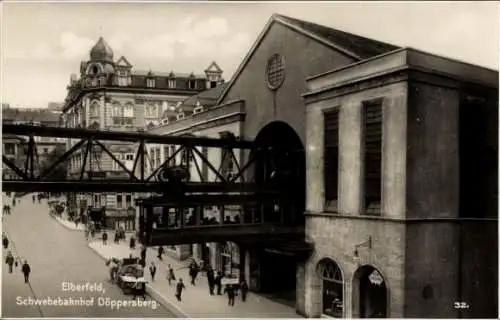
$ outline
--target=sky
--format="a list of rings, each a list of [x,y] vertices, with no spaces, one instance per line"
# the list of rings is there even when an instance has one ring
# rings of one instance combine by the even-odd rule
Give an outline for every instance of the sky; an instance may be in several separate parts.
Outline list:
[[[272,14],[277,13],[313,22],[396,45],[410,47],[498,70],[499,32],[499,8],[496,2],[352,2],[237,2],[155,2],[145,3],[112,1],[108,2],[15,2],[6,0],[1,3],[0,100],[14,107],[46,107],[49,102],[63,102],[66,96],[66,88],[72,73],[79,74],[80,61],[89,60],[89,51],[101,35],[113,48],[115,60],[124,55],[135,69],[168,72],[172,71],[201,74],[215,60],[224,71],[224,79],[229,80]]]

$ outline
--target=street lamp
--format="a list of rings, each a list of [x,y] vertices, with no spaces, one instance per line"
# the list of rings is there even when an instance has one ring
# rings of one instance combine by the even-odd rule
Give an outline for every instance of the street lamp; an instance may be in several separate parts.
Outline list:
[[[357,264],[359,261],[359,255],[358,248],[363,247],[367,247],[370,251],[372,248],[372,238],[370,235],[367,240],[358,244],[355,245],[354,255],[354,259],[356,262]]]

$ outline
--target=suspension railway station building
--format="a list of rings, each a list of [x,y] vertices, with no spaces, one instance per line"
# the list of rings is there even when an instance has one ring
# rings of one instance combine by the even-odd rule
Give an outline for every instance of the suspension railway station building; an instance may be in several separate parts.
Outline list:
[[[498,72],[477,66],[407,48],[403,48],[281,15],[273,15],[229,82],[222,87],[195,96],[186,103],[199,108],[185,118],[150,129],[151,133],[166,135],[187,134],[217,138],[229,131],[237,137],[278,146],[288,144],[299,150],[288,159],[297,166],[297,186],[303,188],[303,219],[297,220],[304,227],[305,239],[313,248],[305,258],[280,247],[242,247],[234,243],[186,244],[175,252],[182,258],[190,254],[209,261],[219,269],[226,270],[224,257],[236,255],[240,262],[237,266],[253,291],[266,293],[295,305],[297,313],[309,317],[392,317],[445,318],[496,317],[498,304],[497,226]],[[160,164],[174,152],[169,146],[152,146]],[[220,149],[203,151],[212,162],[223,159]],[[191,166],[192,180],[201,178]],[[238,153],[240,159],[249,156],[245,153]]]
[[[183,111],[179,107],[180,102],[195,94],[220,85],[224,82],[221,70],[214,61],[202,75],[191,73],[179,73],[173,70],[167,72],[143,71],[134,69],[130,62],[123,56],[115,61],[113,50],[102,37],[90,50],[90,60],[80,62],[80,76],[71,75],[67,96],[63,106],[61,116],[66,127],[71,128],[86,128],[129,132],[146,130],[167,122],[169,114],[174,113],[179,118],[183,116]],[[69,194],[69,210],[77,214],[84,214],[88,207],[100,208],[105,207],[108,220],[108,226],[113,228],[120,224],[127,230],[135,230],[135,218],[134,199],[139,196],[131,193],[119,193],[93,194]],[[127,175],[126,171],[106,153],[97,146],[93,146],[84,171],[84,177],[92,173],[93,179],[119,178]],[[109,151],[130,170],[132,170],[138,146],[136,144],[115,142],[111,145],[106,145]],[[84,146],[69,159],[69,175],[75,178],[80,176],[86,149]],[[79,140],[68,139],[68,150]]]

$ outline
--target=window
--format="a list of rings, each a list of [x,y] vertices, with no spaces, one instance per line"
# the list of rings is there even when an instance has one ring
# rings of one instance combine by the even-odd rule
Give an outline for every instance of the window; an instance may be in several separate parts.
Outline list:
[[[340,269],[336,263],[329,259],[323,259],[318,265],[318,275],[322,281],[322,313],[327,316],[339,318],[343,318],[343,277]]]
[[[194,80],[189,80],[189,89],[196,89],[196,81]]]
[[[48,154],[49,153],[49,149],[47,148],[43,148],[43,152],[44,154]]]
[[[151,117],[157,118],[158,116],[158,110],[157,106],[153,105],[146,105],[146,117],[153,118]]]
[[[174,154],[176,150],[176,146],[170,146],[170,156],[174,155]],[[176,160],[177,156],[176,156],[171,159],[171,164],[172,166],[176,165]]]
[[[168,82],[168,87],[171,88],[176,88],[176,83],[175,79],[169,79]]]
[[[268,85],[270,89],[275,90],[279,88],[282,84],[284,80],[285,74],[285,61],[284,57],[279,54],[275,54],[269,58],[266,69],[266,76]]]
[[[126,154],[126,159],[127,161],[131,161],[134,160],[134,154]]]
[[[365,205],[365,213],[369,214],[380,215],[381,187],[381,168],[382,162],[381,158],[382,136],[382,101],[377,101],[373,102],[364,103],[362,111],[363,113],[363,124],[364,160],[364,183]]]
[[[153,171],[155,167],[156,169],[155,156],[155,148],[151,148],[149,153],[150,155],[151,168]]]
[[[89,116],[92,117],[98,117],[99,103],[96,101],[95,101],[91,103],[89,110]]]
[[[214,88],[217,87],[217,82],[215,81],[210,81],[210,88]]]
[[[478,96],[487,97],[487,93],[476,92],[474,96],[464,95],[461,100],[459,106],[459,190],[460,194],[459,201],[459,218],[497,218],[498,212],[498,116],[498,110],[494,104],[474,97]]]
[[[129,84],[129,78],[125,76],[119,76],[118,79],[118,85],[121,86],[128,86]]]
[[[170,155],[169,152],[170,151],[168,146],[165,146],[163,147],[164,151],[163,149],[164,153],[164,156],[163,161],[167,161],[168,160]]]
[[[180,113],[178,114],[177,115],[177,120],[181,120],[184,119],[185,116],[184,113]]]
[[[156,148],[156,154],[155,152],[156,158],[156,165],[159,166],[160,166],[162,162],[161,161],[161,150],[158,146],[158,148]]]
[[[116,208],[122,208],[123,206],[123,199],[122,195],[117,195],[116,198]]]
[[[324,179],[325,197],[326,207],[336,210],[337,208],[336,202],[338,197],[338,162],[339,150],[338,146],[339,136],[339,108],[334,108],[336,109],[329,110],[324,113]]]
[[[134,116],[134,106],[132,104],[129,103],[124,107],[123,112],[123,116],[127,118],[133,118]]]
[[[112,160],[111,165],[111,170],[114,171],[122,171],[123,169],[118,163],[117,161]],[[116,158],[116,159],[120,161],[123,160],[123,154],[119,153],[114,153],[114,155]]]
[[[125,70],[118,70],[118,76],[125,77],[127,76],[127,71]]]
[[[154,88],[155,86],[155,79],[147,79],[147,87]]]
[[[15,155],[15,144],[13,143],[5,143],[4,146],[4,153],[7,155]]]
[[[128,208],[132,207],[132,196],[129,194],[128,194],[125,196],[126,208]]]

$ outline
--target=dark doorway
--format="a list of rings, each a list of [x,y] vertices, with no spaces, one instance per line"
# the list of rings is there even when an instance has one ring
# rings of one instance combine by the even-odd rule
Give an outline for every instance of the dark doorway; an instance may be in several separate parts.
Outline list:
[[[387,307],[388,297],[386,284],[383,277],[379,271],[371,266],[366,265],[359,268],[355,273],[353,281],[353,317],[366,318],[388,318],[388,313]]]
[[[262,222],[267,223],[279,223],[289,225],[304,225],[305,221],[304,215],[305,205],[305,186],[306,180],[305,169],[305,150],[300,138],[292,127],[284,122],[276,121],[268,124],[260,131],[254,141],[256,148],[251,155],[256,159],[253,170],[254,180],[257,183],[273,184],[281,193],[274,203],[268,203],[261,206],[254,215],[259,215]],[[295,307],[296,295],[296,280],[297,260],[293,253],[280,250],[273,250],[273,243],[258,251],[258,280],[260,292],[270,299],[290,306]]]
[[[296,272],[297,264],[294,257],[286,255],[286,253],[279,253],[268,250],[264,250],[261,255],[260,260],[261,277],[260,282],[260,291],[265,296],[277,302],[294,307],[295,307],[296,295]]]
[[[256,183],[268,182],[276,183],[283,192],[283,200],[276,203],[263,206],[264,215],[263,213],[264,222],[282,222],[288,224],[302,224],[305,222],[303,213],[305,209],[305,186],[306,180],[305,169],[305,151],[301,141],[294,129],[284,122],[276,121],[268,124],[260,131],[255,140],[256,150],[254,150],[252,156],[256,157],[254,172],[254,178]]]

